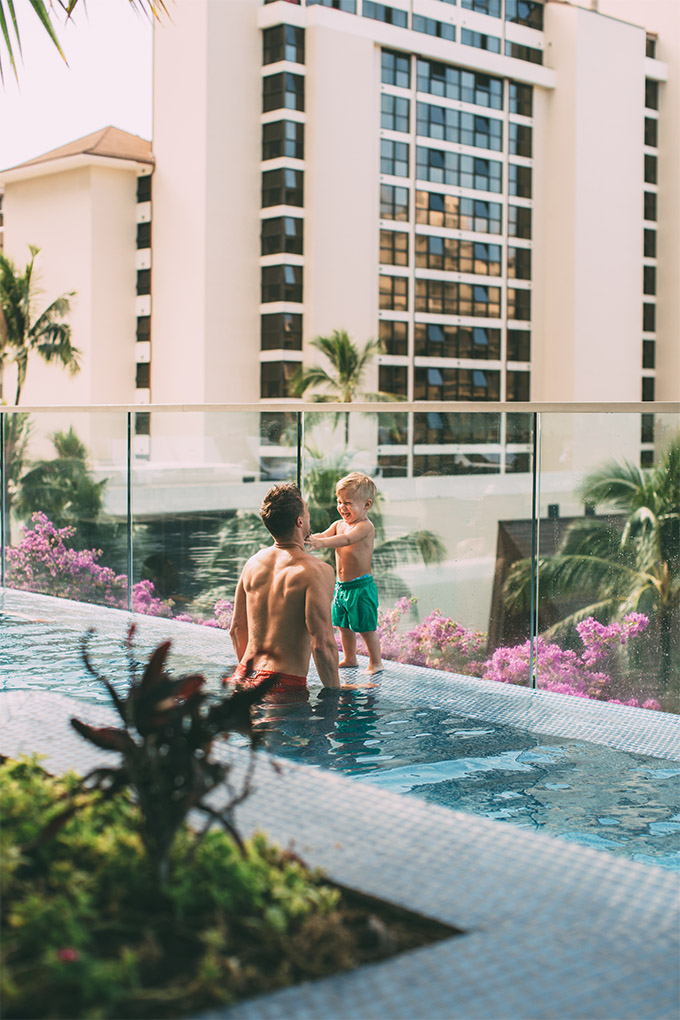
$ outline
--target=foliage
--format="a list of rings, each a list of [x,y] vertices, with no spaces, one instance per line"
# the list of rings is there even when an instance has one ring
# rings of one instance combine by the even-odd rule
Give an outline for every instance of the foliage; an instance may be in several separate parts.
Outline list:
[[[626,516],[622,530],[609,518],[585,517],[571,524],[556,555],[538,558],[538,569],[542,595],[546,597],[575,596],[585,598],[587,604],[552,627],[552,633],[559,634],[586,617],[596,615],[606,620],[622,620],[627,614],[641,612],[650,617],[661,649],[660,671],[663,681],[669,681],[672,667],[672,632],[679,625],[680,595],[680,433],[668,446],[655,467],[643,470],[628,462],[609,462],[583,479],[579,492],[585,502]],[[531,561],[523,560],[513,565],[506,581],[504,592],[509,608],[522,608],[528,604],[531,581]]]
[[[471,669],[477,669],[480,656],[484,655],[486,644],[486,635],[480,632],[469,630],[447,618],[437,609],[428,615],[422,623],[406,632],[398,630],[403,617],[417,605],[417,598],[401,597],[392,609],[379,612],[378,630],[383,658],[394,659],[398,661],[452,672],[469,674]]]

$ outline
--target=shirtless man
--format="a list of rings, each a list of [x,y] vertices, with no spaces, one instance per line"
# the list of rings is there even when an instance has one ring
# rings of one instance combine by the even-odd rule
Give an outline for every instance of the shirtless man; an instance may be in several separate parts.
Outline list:
[[[306,678],[312,654],[322,685],[331,688],[339,687],[338,652],[333,633],[330,610],[334,585],[334,573],[330,566],[305,551],[305,541],[311,532],[308,506],[296,485],[287,483],[274,486],[266,494],[260,508],[260,516],[274,539],[273,545],[253,555],[244,566],[237,588],[230,634],[239,664],[232,680],[245,680],[248,662],[255,676],[250,675],[250,682],[256,682],[276,673],[281,676],[274,690],[306,689]]]

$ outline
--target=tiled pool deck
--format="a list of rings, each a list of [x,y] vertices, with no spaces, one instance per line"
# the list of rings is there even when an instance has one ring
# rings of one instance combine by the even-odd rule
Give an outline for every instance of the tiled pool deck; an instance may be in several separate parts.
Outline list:
[[[261,828],[280,844],[293,846],[311,864],[323,867],[332,879],[455,926],[468,934],[356,971],[291,989],[206,1015],[218,1020],[486,1020],[676,1020],[680,1017],[680,881],[674,873],[502,823],[482,819],[360,784],[341,775],[285,761],[279,776],[263,760],[257,771],[256,792],[239,808],[238,821],[243,833]],[[489,683],[395,664],[390,666],[380,685],[416,704],[445,705],[476,718],[603,743],[613,747],[680,760],[680,717]],[[72,713],[91,721],[110,719],[109,707],[79,702],[51,692],[7,691],[0,698],[0,753],[12,755],[40,751],[49,768],[85,770],[109,757],[78,740],[67,725]],[[55,621],[78,632],[91,625],[120,640],[128,614],[13,592],[0,592],[0,611]],[[141,646],[172,636],[177,654],[225,666],[234,661],[225,632],[138,617]],[[246,753],[236,748],[230,752],[242,764]]]

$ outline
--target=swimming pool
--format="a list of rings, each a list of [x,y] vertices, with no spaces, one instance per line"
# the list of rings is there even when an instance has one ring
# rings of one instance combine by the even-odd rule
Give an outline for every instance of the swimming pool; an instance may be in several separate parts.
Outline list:
[[[324,692],[312,676],[308,701],[263,706],[258,722],[270,751],[279,756],[352,776],[358,781],[448,807],[546,833],[668,869],[680,869],[680,718],[663,714],[529,691],[392,663],[375,688]],[[91,657],[124,687],[127,670],[121,639],[126,629],[124,614],[89,607],[73,610],[53,599],[30,603],[31,596],[5,597],[0,617],[0,689],[43,688],[91,701],[109,701],[105,691],[83,671],[79,648],[81,634],[91,622],[98,627]],[[176,672],[203,670],[215,692],[232,659],[226,633],[159,620],[140,621],[140,656],[163,637],[172,636],[177,649],[170,662]],[[358,670],[349,679],[362,682]]]

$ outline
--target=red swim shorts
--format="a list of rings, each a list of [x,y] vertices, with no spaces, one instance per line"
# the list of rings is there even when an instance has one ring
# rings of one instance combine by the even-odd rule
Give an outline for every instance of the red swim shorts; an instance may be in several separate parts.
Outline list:
[[[274,676],[278,677],[277,683],[268,691],[268,695],[302,691],[307,692],[307,682],[305,677],[282,673],[276,670],[252,670],[248,673],[245,664],[239,664],[231,678],[224,678],[225,685],[229,680],[237,682],[240,687],[252,687],[264,680]]]

